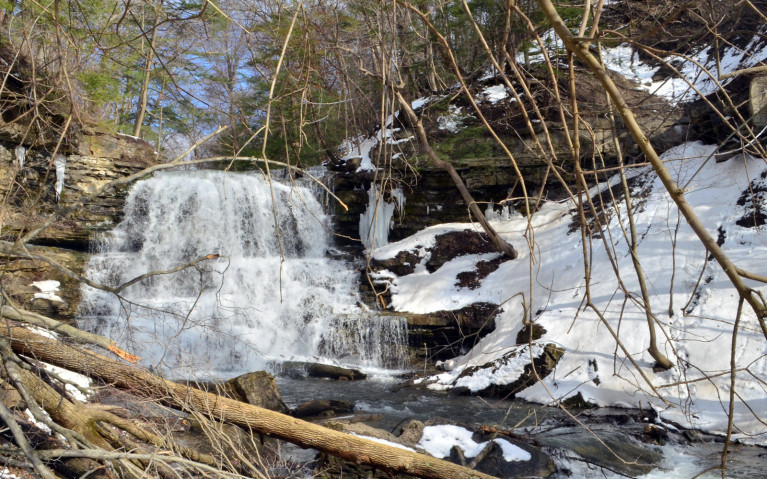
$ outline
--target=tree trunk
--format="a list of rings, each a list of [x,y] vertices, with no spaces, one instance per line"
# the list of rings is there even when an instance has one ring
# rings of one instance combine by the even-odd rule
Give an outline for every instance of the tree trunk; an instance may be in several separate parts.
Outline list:
[[[148,100],[148,93],[151,73],[155,48],[155,42],[157,34],[157,29],[160,22],[160,17],[158,13],[155,18],[154,25],[151,31],[151,36],[149,39],[149,44],[144,59],[142,84],[139,97],[139,102],[132,135],[139,138],[146,112]],[[159,5],[162,6],[162,1]]]
[[[10,325],[2,328],[0,334],[10,338],[14,351],[100,380],[140,396],[178,409],[201,412],[217,420],[240,426],[258,433],[284,440],[306,448],[313,448],[341,458],[359,463],[363,463],[395,473],[405,473],[424,478],[445,479],[489,479],[491,476],[439,459],[385,445],[329,429],[272,411],[225,398],[160,378],[144,369],[122,363],[92,352],[88,352],[42,336],[25,328]]]

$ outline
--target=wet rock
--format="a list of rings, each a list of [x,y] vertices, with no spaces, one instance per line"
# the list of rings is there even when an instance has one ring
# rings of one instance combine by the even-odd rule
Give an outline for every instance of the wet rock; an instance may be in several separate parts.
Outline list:
[[[244,374],[231,379],[221,386],[222,392],[228,396],[239,401],[275,411],[285,413],[290,410],[283,402],[274,377],[269,373],[262,371],[258,371]]]
[[[300,404],[292,411],[292,415],[299,418],[318,417],[316,416],[331,417],[340,414],[344,414],[351,413],[354,409],[354,405],[351,401],[343,400],[312,400]]]
[[[505,437],[497,437],[490,441],[482,452],[475,458],[466,458],[466,463],[474,466],[475,470],[500,478],[541,477],[547,477],[554,473],[555,467],[553,460],[550,456],[539,449],[521,441]],[[520,449],[529,455],[529,459],[507,460],[504,456],[504,451],[500,441],[504,441],[514,447]],[[450,461],[455,462],[451,453]]]
[[[367,375],[358,370],[340,367],[331,365],[315,363],[309,363],[307,369],[307,371],[310,377],[319,378],[326,378],[338,380],[362,380],[367,378]]]
[[[371,269],[376,271],[387,270],[398,276],[405,276],[414,272],[416,265],[423,259],[416,252],[410,251],[401,251],[393,258],[379,260],[381,259],[371,259]]]
[[[298,378],[304,377],[323,378],[338,380],[363,380],[367,378],[367,375],[356,369],[344,368],[339,366],[317,363],[289,361],[281,364],[282,373]]]
[[[668,439],[669,435],[667,430],[661,426],[653,424],[647,424],[644,429],[643,441],[649,443],[661,445],[664,445]]]
[[[411,445],[415,446],[422,437],[425,425],[423,422],[416,420],[412,420],[401,427],[399,437],[400,443],[407,445]]]
[[[617,430],[613,427],[594,428],[590,431],[584,428],[574,427],[554,430],[535,436],[544,446],[566,449],[575,453],[588,463],[592,464],[623,475],[634,477],[649,473],[662,461],[663,455],[660,449],[640,443],[631,437]]]
[[[461,427],[473,433],[471,439],[479,445],[485,445],[480,451],[472,451],[475,455],[468,455],[457,446],[453,446],[447,459],[457,464],[465,465],[471,468],[499,478],[542,477],[547,477],[555,471],[553,459],[537,445],[521,436],[511,437],[508,432],[501,432],[493,428],[475,428],[444,418],[434,418],[425,422],[426,426],[438,426],[449,425]]]
[[[572,409],[590,409],[596,407],[596,405],[586,400],[580,392],[579,392],[561,401],[561,403],[565,408]]]
[[[501,264],[509,260],[509,258],[499,254],[497,258],[487,261],[478,261],[474,270],[459,273],[456,277],[457,281],[454,285],[460,288],[467,288],[472,290],[477,289],[481,286],[481,281],[487,277],[491,273],[497,270]]]

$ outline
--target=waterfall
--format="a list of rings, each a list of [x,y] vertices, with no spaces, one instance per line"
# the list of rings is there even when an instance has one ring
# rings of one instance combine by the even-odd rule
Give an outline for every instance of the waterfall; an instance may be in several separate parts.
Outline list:
[[[357,305],[357,274],[346,261],[326,257],[330,246],[329,219],[309,188],[270,183],[258,175],[209,171],[164,172],[135,184],[128,196],[122,222],[100,242],[86,269],[87,278],[106,285],[118,286],[147,273],[168,271],[208,255],[218,255],[177,272],[149,276],[123,290],[118,296],[84,285],[79,315],[80,327],[109,337],[141,357],[146,365],[177,376],[205,373],[224,377],[267,367],[270,363],[292,360],[338,359],[358,366],[399,366],[390,352],[406,344],[406,326],[397,320],[377,320]]]

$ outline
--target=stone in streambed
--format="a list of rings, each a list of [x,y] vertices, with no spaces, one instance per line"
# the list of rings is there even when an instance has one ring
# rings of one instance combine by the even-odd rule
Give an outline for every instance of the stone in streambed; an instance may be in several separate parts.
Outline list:
[[[221,386],[222,393],[236,400],[275,411],[285,413],[289,412],[289,408],[283,402],[274,377],[269,373],[262,371],[258,371],[244,374],[231,379]]]
[[[319,363],[301,362],[286,362],[281,365],[282,372],[293,373],[297,373],[301,376],[306,376],[314,378],[324,378],[338,380],[362,380],[367,378],[367,375],[356,369],[345,368],[337,366]]]

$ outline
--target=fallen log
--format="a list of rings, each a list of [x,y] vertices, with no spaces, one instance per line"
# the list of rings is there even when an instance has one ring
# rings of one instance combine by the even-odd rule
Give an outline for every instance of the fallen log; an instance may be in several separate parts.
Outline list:
[[[305,448],[312,448],[348,460],[369,465],[395,473],[406,473],[417,477],[439,479],[489,479],[493,477],[440,459],[392,447],[330,429],[279,413],[212,394],[159,377],[145,369],[113,360],[105,356],[60,342],[43,336],[24,327],[7,324],[0,328],[0,334],[10,339],[13,350],[17,353],[95,378],[145,398],[186,411],[197,411],[217,420],[240,426],[258,433],[284,440]]]

